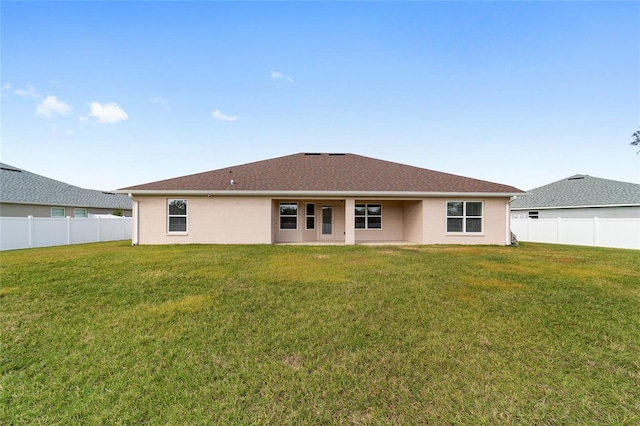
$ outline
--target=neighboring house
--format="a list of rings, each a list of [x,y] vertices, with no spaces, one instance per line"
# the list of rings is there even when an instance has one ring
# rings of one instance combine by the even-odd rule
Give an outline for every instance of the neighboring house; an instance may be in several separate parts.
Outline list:
[[[277,243],[332,242],[345,244],[406,242],[417,244],[483,244],[510,245],[509,202],[512,197],[524,193],[514,187],[351,154],[299,153],[292,155],[120,189],[116,193],[129,194],[133,199],[133,244],[212,243],[249,243],[270,244]]]
[[[584,175],[575,175],[531,190],[524,196],[519,196],[511,204],[511,219],[524,219],[529,218],[536,219],[569,218],[573,219],[582,218],[640,218],[640,185],[636,184],[605,179]]]
[[[132,202],[127,196],[113,193],[81,188],[58,181],[5,164],[0,163],[0,216],[7,217],[24,217],[28,216],[41,217],[87,217],[91,214],[111,214],[120,210],[124,216],[131,216],[131,210]]]

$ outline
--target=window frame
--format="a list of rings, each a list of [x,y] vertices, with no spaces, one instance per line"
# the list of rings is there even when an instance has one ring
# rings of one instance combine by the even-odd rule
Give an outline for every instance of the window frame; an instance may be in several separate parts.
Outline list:
[[[167,233],[172,235],[181,234],[183,235],[188,233],[188,211],[189,213],[188,204],[188,199],[184,198],[174,198],[170,199],[167,199]],[[180,201],[184,203],[185,209],[185,214],[171,214],[171,204],[176,201]],[[171,218],[184,218],[185,220],[184,226],[184,230],[171,230]]]
[[[66,209],[63,207],[51,207],[51,217],[54,218],[62,218],[66,217]],[[62,211],[62,215],[56,214],[54,214],[54,210],[60,210]]]
[[[315,230],[316,228],[316,207],[315,203],[306,203],[305,206],[305,230]],[[309,214],[309,207],[313,205],[313,214]],[[309,219],[313,220],[312,226],[309,226]]]
[[[528,211],[527,218],[530,219],[539,219],[539,211]]]
[[[484,235],[484,201],[480,200],[448,200],[445,205],[446,209],[445,229],[447,234],[458,235],[464,234],[467,235]],[[460,231],[449,231],[449,219],[456,219],[462,221],[462,227]],[[462,203],[462,214],[458,215],[450,215],[450,203]],[[468,220],[480,219],[480,231],[471,231],[467,230]],[[480,204],[480,214],[478,215],[468,214],[467,203],[473,203]]]
[[[74,208],[74,218],[88,218],[88,210],[85,208]],[[85,214],[79,216],[78,212],[81,211]]]
[[[356,203],[354,207],[354,229],[359,230],[383,230],[382,209],[383,205],[380,201],[379,203]],[[380,214],[370,214],[370,206],[379,206]],[[371,226],[371,222],[370,219],[375,219],[379,217],[379,226]],[[358,219],[364,219],[363,224],[365,226],[358,226]],[[358,209],[363,209],[361,214],[358,213]]]
[[[284,231],[298,231],[298,215],[299,211],[298,206],[298,202],[283,202],[285,201],[279,203],[279,230]],[[295,218],[295,228],[283,228],[282,218]],[[282,214],[282,209],[283,205],[295,205],[295,215],[291,214]]]

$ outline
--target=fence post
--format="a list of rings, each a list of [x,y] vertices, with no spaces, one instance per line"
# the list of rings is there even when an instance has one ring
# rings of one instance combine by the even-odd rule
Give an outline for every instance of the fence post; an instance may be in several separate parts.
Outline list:
[[[33,242],[34,238],[33,233],[33,228],[34,216],[29,214],[28,219],[28,246],[29,248],[33,248]]]
[[[556,232],[557,243],[562,243],[562,235],[561,226],[562,228],[561,221],[561,217],[557,217],[557,234]]]
[[[598,217],[595,217],[593,218],[594,222],[594,231],[593,229],[594,235],[593,244],[594,246],[598,246],[599,242],[599,221]]]
[[[101,234],[100,230],[101,224],[100,217],[98,217],[97,220],[97,242],[101,242]]]
[[[71,245],[71,217],[69,216],[66,217],[67,235],[67,245]]]

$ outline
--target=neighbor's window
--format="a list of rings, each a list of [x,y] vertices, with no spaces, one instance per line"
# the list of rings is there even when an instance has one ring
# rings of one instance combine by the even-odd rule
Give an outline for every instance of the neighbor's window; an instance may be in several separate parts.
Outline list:
[[[539,217],[539,212],[537,211],[529,211],[528,213],[528,217],[531,219],[538,219]]]
[[[52,207],[51,210],[51,217],[65,217],[65,208],[56,207]]]
[[[280,203],[280,230],[297,230],[297,225],[298,203]]]
[[[381,229],[381,225],[382,213],[381,204],[355,204],[355,229]]]
[[[483,202],[469,201],[451,201],[447,203],[447,232],[470,233],[482,233],[483,206]]]
[[[187,232],[187,199],[168,199],[168,232]]]
[[[87,209],[81,208],[78,208],[74,209],[74,217],[76,217],[87,218],[88,216]]]
[[[313,203],[307,203],[306,206],[306,228],[307,230],[311,230],[315,229],[315,204]]]

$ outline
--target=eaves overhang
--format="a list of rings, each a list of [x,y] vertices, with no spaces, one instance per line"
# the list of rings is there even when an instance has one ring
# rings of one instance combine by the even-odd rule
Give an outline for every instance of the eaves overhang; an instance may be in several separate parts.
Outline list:
[[[535,207],[513,207],[510,209],[514,211],[533,210],[543,210],[566,209],[594,208],[604,208],[611,207],[615,208],[622,207],[636,207],[640,206],[640,203],[629,203],[627,204],[615,204],[593,205],[588,205],[566,206],[557,206]]]
[[[407,199],[454,197],[471,197],[494,198],[505,198],[520,195],[523,193],[515,192],[426,192],[404,191],[307,191],[303,190],[295,191],[285,191],[271,190],[267,191],[249,190],[128,190],[124,189],[113,192],[132,196],[230,196],[246,197],[297,198],[305,197],[316,198],[320,197],[335,198],[384,198]]]
[[[46,202],[15,201],[8,201],[0,200],[0,204],[27,205],[41,206],[62,207],[88,208],[103,209],[114,209],[118,208],[127,209],[131,210],[131,207],[124,206],[104,205],[94,205],[83,203],[64,202],[62,203],[58,201]]]

